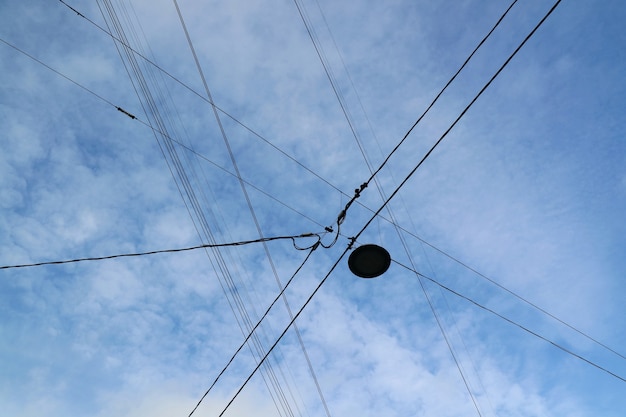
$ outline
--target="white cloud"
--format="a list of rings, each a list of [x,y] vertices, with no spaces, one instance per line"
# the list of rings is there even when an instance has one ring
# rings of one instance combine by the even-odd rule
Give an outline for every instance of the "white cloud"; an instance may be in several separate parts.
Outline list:
[[[626,334],[615,317],[622,317],[623,233],[623,60],[619,54],[620,11],[589,10],[577,1],[564,3],[390,204],[401,225],[610,346],[622,346]],[[244,338],[233,313],[240,295],[253,325],[279,290],[261,244],[220,250],[221,258],[198,251],[40,268],[1,270],[2,316],[0,400],[11,415],[36,415],[157,416],[186,415]],[[2,44],[0,185],[0,259],[8,264],[198,245],[199,220],[180,180],[177,188],[150,129]],[[372,280],[355,279],[342,262],[297,322],[332,415],[419,414],[457,416],[476,412],[416,278],[395,264],[385,276]],[[217,104],[350,195],[369,174],[293,3],[269,6],[242,2],[181,2],[182,12]],[[379,152],[315,3],[305,3],[366,150],[376,164],[389,152],[458,64],[503,11],[504,4],[467,2],[454,8],[441,4],[397,1],[321,4],[383,151]],[[622,383],[461,299],[424,282],[484,416],[618,415]],[[110,38],[61,4],[3,5],[2,36],[124,109],[147,121]],[[547,5],[533,2],[519,5],[378,177],[388,196],[539,17]],[[348,199],[225,116],[225,129],[244,179],[318,222],[330,226]],[[414,238],[405,237],[417,268],[461,293],[616,372],[624,368],[621,360],[494,286]],[[175,145],[199,206],[217,243],[258,237],[237,179]],[[176,83],[144,67],[168,132],[217,164],[234,171],[209,105]],[[203,90],[172,3],[132,2],[157,62],[203,95]],[[270,360],[294,414],[325,414],[296,336],[289,331]],[[316,251],[286,293],[295,313],[371,213],[355,203],[350,209],[337,246]],[[265,236],[317,231],[320,227],[251,188],[247,190]],[[245,348],[198,411],[198,415],[216,415],[255,365],[251,352]],[[260,376],[256,374],[226,415],[279,415]],[[268,243],[278,275],[284,284],[306,256],[288,241]],[[384,244],[398,261],[410,263],[391,225],[376,220],[358,241]],[[258,333],[266,350],[290,320],[280,300]],[[376,209],[381,201],[372,182],[358,201]],[[76,5],[82,13],[101,23],[97,6]],[[237,292],[222,291],[236,283]]]

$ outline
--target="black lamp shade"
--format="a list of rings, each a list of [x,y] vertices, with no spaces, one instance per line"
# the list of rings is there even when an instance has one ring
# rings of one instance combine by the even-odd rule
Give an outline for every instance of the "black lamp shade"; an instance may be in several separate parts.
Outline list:
[[[348,266],[352,273],[362,278],[372,278],[380,276],[389,268],[391,261],[391,257],[387,250],[379,246],[372,244],[367,244],[359,247],[352,252],[348,260]]]

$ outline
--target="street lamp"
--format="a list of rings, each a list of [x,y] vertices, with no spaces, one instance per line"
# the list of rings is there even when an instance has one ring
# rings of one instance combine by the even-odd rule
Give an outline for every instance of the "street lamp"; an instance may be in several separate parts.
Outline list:
[[[365,244],[354,250],[349,257],[348,262],[349,269],[356,275],[362,278],[374,278],[379,276],[386,272],[390,265],[391,261],[391,257],[387,250],[377,245],[371,244]]]

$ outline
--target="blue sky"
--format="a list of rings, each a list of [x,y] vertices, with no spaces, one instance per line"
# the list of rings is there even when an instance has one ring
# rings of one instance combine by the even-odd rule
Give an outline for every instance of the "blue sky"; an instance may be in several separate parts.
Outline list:
[[[626,259],[626,151],[625,132],[626,8],[620,1],[564,0],[389,204],[359,237],[359,242],[386,246],[393,258],[549,341],[543,340],[423,278],[394,263],[382,277],[366,281],[351,275],[343,258],[296,322],[330,415],[517,416],[618,416],[626,406],[623,381],[554,346],[550,341],[622,378],[626,378],[624,307]],[[160,117],[172,137],[197,153],[174,144],[181,165],[178,173],[150,128],[114,109],[117,105],[147,123],[155,118],[145,112],[111,38],[58,1],[0,2],[0,37],[101,97],[97,97],[1,42],[0,266],[192,246],[206,243],[208,229],[216,243],[256,239],[259,235],[203,87],[172,1],[112,1],[133,44],[194,92],[139,60]],[[187,416],[244,338],[237,300],[255,324],[278,293],[274,272],[284,285],[308,254],[286,241],[268,242],[271,264],[262,244],[83,263],[0,270],[0,403],[8,416]],[[215,104],[229,115],[218,113],[264,237],[324,232],[370,173],[294,3],[180,1],[179,5]],[[467,0],[462,2],[392,1],[311,2],[297,2],[305,11],[370,165],[377,168],[507,7],[508,2]],[[553,4],[532,0],[517,3],[482,48],[376,177],[388,197]],[[224,416],[321,416],[326,414],[296,333],[290,329],[267,360],[273,366],[255,374]],[[373,181],[349,210],[335,246],[315,250],[285,293],[293,312],[297,311],[383,201]],[[194,415],[217,416],[291,319],[280,300],[259,327],[257,343],[239,354]],[[106,22],[96,3],[66,2],[102,27]],[[196,213],[179,181],[184,171],[198,203]],[[401,228],[406,248],[389,219],[392,214]],[[615,350],[617,355],[562,322]],[[436,324],[426,293],[445,332]],[[206,220],[205,232],[199,226],[199,212]],[[513,293],[545,310],[538,311]]]

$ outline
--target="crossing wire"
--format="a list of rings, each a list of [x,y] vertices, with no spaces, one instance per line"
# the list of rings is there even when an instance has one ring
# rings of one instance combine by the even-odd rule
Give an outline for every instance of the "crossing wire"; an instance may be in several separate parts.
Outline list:
[[[245,199],[250,213],[260,238],[263,239],[263,232],[246,188],[245,184],[242,180],[236,159],[233,152],[227,135],[225,131],[218,112],[215,106],[211,106],[214,116],[219,127],[222,138],[226,147]],[[213,103],[212,95],[197,55],[183,16],[177,0],[173,0],[174,5],[194,60],[197,70],[199,74],[208,100]],[[310,373],[318,389],[318,393],[327,413],[328,417],[330,417],[328,410],[327,404],[322,392],[319,388],[319,382],[311,362],[299,329],[295,324],[293,328],[296,335],[301,349],[304,356]],[[262,244],[277,285],[280,290],[283,286],[267,244]],[[290,317],[294,316],[285,294],[283,292],[282,299]]]
[[[59,0],[62,4],[111,38],[117,43],[126,48],[163,73],[174,81],[205,102],[209,104],[222,114],[274,149],[329,186],[347,197],[350,195],[344,192],[291,155],[270,141],[264,136],[247,125],[231,113],[222,108],[211,100],[204,96],[156,63],[115,35],[109,30],[103,27],[79,11],[62,0]]]
[[[304,238],[317,237],[321,241],[321,235],[317,233],[306,233],[301,235],[267,237],[260,239],[232,242],[212,244],[205,244],[182,248],[169,249],[148,251],[144,252],[128,253],[94,257],[79,258],[66,260],[46,261],[35,263],[0,266],[0,269],[12,269],[52,265],[56,265],[90,261],[97,261],[128,257],[137,257],[158,254],[183,252],[209,248],[242,246],[257,243],[267,242],[279,240],[292,240],[294,247],[298,250],[305,250],[309,247],[297,247],[295,239]]]
[[[223,410],[218,416],[221,417],[227,410],[249,381],[289,329],[313,298],[335,269],[339,263],[370,224],[398,193],[449,133],[473,105],[484,92],[511,61],[521,49],[543,24],[563,0],[557,0],[549,10],[505,61],[501,66],[479,91],[459,115],[434,144],[418,163],[395,189],[364,225],[355,236],[351,237],[346,249],[341,254],[301,307],[294,317],[288,324],[248,377],[236,392]]]
[[[238,348],[235,351],[229,360],[199,400],[188,416],[191,417],[201,404],[233,361],[268,314],[278,300],[283,297],[285,291],[295,277],[297,275],[308,260],[311,255],[320,245],[321,240],[319,240],[311,247],[309,252],[301,264],[292,275],[290,279],[286,283],[279,293],[268,307],[255,326],[250,331],[248,335]]]
[[[57,72],[57,73],[70,81],[74,83],[74,81],[68,78]],[[12,47],[14,47],[13,46],[3,41],[6,44]],[[45,66],[52,70],[52,68],[48,67],[47,65],[43,64]],[[83,88],[82,86],[77,84],[79,87]],[[467,268],[471,268],[469,266],[465,265]],[[479,274],[477,271],[473,270],[475,272]],[[119,107],[117,109],[121,111]],[[109,102],[109,104],[113,104],[111,103]],[[450,256],[448,255],[446,254],[446,256]],[[53,70],[55,73],[56,71]],[[105,100],[106,102],[106,99],[102,99]],[[498,285],[497,283],[494,284]],[[518,295],[513,294],[516,296]],[[554,319],[554,316],[550,316],[553,317]],[[504,288],[505,290],[507,289],[505,288]],[[564,324],[568,325],[565,323],[564,323]],[[89,91],[88,89],[87,91]]]
[[[623,377],[594,362],[577,353],[546,337],[513,320],[508,318],[492,309],[485,306],[470,298],[458,292],[430,277],[417,271],[413,268],[403,264],[395,260],[391,260],[396,264],[433,283],[444,290],[449,292],[496,316],[501,319],[546,342],[569,355],[582,361],[598,369],[623,382],[626,382],[626,378]]]
[[[387,222],[397,227],[404,233],[419,241],[454,262],[516,298],[526,304],[579,334],[594,343],[621,358],[626,360],[626,355],[622,353],[566,322],[537,304],[509,289],[494,279],[479,271],[464,261],[429,242],[399,224],[379,213],[378,217]],[[0,37],[0,42],[20,53],[88,93],[152,130],[154,134],[160,135],[186,149],[231,176],[235,176],[235,174],[184,144],[135,115],[131,113],[89,88],[47,64],[38,58]],[[292,211],[302,216],[320,227],[324,227],[322,223],[315,220],[278,199],[250,182],[244,180],[248,185]],[[344,196],[349,197],[349,195],[327,180],[315,173],[313,174],[321,179],[332,188],[340,192]],[[367,206],[357,200],[356,203],[371,213],[375,210]],[[132,51],[133,49],[103,29],[107,33],[115,40]],[[256,135],[254,131],[250,132]]]
[[[517,0],[513,0],[493,26],[469,55],[457,71],[444,86],[400,142],[392,151],[378,169],[374,172],[361,139],[351,117],[347,103],[333,73],[332,68],[326,57],[323,47],[319,41],[312,23],[309,18],[304,4],[300,4],[299,0],[294,0],[295,4],[316,52],[351,131],[371,176],[369,180],[356,190],[356,197],[373,179],[382,202],[386,199],[385,193],[376,175],[382,168],[409,135],[471,60],[476,53],[493,33],[517,2]],[[482,414],[462,368],[441,320],[429,295],[420,280],[421,287],[428,304],[460,374],[462,380],[480,417]],[[414,267],[415,265],[405,239],[401,231],[391,206],[387,206],[386,210],[407,256]],[[352,80],[320,5],[316,2],[328,29],[331,38],[351,82]],[[338,226],[342,222],[348,208],[345,208],[338,219]],[[353,83],[352,87],[358,99],[359,95]],[[365,109],[359,99],[364,113]]]
[[[192,185],[178,156],[176,149],[171,142],[165,138],[157,139],[157,143],[168,152],[169,158],[165,157],[171,172],[173,169],[178,175],[177,183],[186,206],[191,208],[196,215],[197,223],[192,216],[192,220],[202,240],[201,228],[206,239],[213,243],[215,239],[212,230],[198,201]],[[232,298],[227,297],[229,304],[234,313],[241,331],[245,335],[252,325],[251,319],[235,283],[227,264],[218,248],[211,248],[214,258],[209,258],[218,276],[222,276],[226,284],[220,282],[226,295],[230,294]],[[170,136],[159,109],[143,75],[142,69],[132,53],[126,47],[122,49],[135,77],[134,80],[138,85],[144,100],[138,95],[142,104],[148,107],[146,113],[152,123],[156,123],[160,131],[164,131]],[[291,410],[284,400],[284,395],[270,363],[266,363],[264,367],[265,371],[263,378],[280,414],[279,402],[287,414],[291,414]],[[110,1],[106,0],[104,5],[109,15],[109,19],[119,37],[127,44],[130,44],[124,30]],[[259,336],[255,334],[249,347],[254,356],[260,355],[263,350]],[[274,388],[275,396],[270,388],[270,384]],[[235,308],[239,312],[241,319],[235,312]]]
[[[465,262],[432,244],[410,231],[400,225],[397,225],[402,231],[433,249],[449,259],[465,268],[499,288],[507,292],[521,301],[581,335],[596,344],[611,352],[622,359],[626,359],[626,356],[600,341],[566,322],[538,305],[502,285],[492,278],[482,273]],[[106,98],[59,71],[15,45],[0,37],[0,42],[41,65],[59,76],[111,106],[135,119],[146,126],[151,128],[157,134],[162,135],[170,140],[175,141],[175,139],[169,137],[163,132],[157,130],[144,121],[132,115]],[[124,43],[106,30],[101,28],[102,30],[122,45]],[[229,172],[224,168],[219,166],[205,157],[200,155],[208,161],[214,164],[226,172]],[[387,222],[392,223],[392,221],[379,214],[377,215]],[[373,213],[373,210],[357,201],[361,206]],[[340,191],[337,187],[324,180],[334,188]],[[315,223],[322,227],[320,222]],[[283,204],[280,200],[275,200],[280,203]],[[132,50],[127,44],[125,46]],[[79,12],[76,13],[82,16]],[[178,144],[185,146],[181,143]]]

